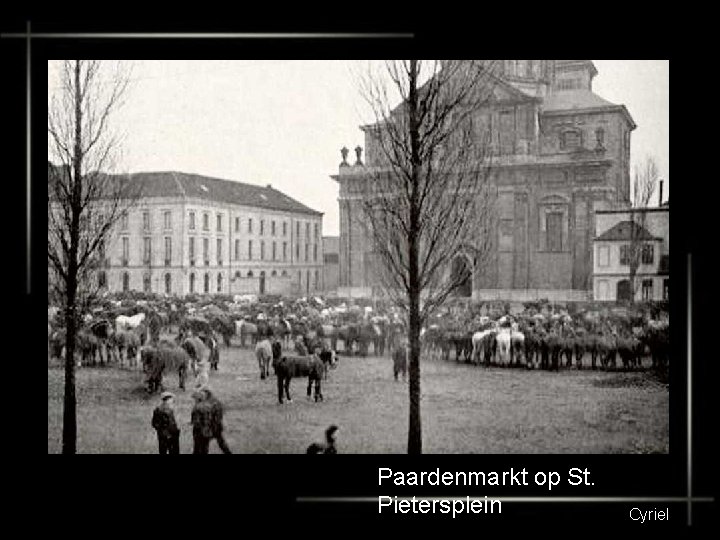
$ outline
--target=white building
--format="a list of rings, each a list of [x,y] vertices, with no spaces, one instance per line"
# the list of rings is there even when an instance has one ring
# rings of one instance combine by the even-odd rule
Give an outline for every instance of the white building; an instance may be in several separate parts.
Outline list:
[[[322,214],[304,205],[269,185],[262,186],[178,172],[149,172],[128,175],[130,182],[138,184],[143,196],[118,223],[109,240],[102,256],[103,264],[97,275],[99,285],[112,292],[132,290],[173,295],[200,294],[269,294],[304,295],[323,290]]]
[[[633,223],[630,210],[600,210],[595,212],[596,228],[596,235],[594,241],[593,288],[595,300],[612,301],[629,299],[630,291],[629,273],[630,241],[633,236],[643,242],[640,264],[636,273],[636,283],[635,300],[669,300],[669,203],[659,207],[633,210],[635,218]],[[644,220],[644,228],[639,224]],[[631,228],[635,228],[634,236]]]

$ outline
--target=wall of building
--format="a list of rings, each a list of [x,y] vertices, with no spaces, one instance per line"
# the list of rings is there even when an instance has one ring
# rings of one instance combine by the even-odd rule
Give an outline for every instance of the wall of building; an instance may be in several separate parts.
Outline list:
[[[233,287],[233,281],[239,275],[246,278],[249,271],[258,276],[264,271],[267,277],[267,292],[273,294],[291,294],[291,290],[303,293],[323,290],[322,216],[276,211],[182,198],[149,198],[140,200],[137,206],[128,212],[127,227],[121,220],[110,238],[106,250],[108,265],[105,271],[109,291],[123,291],[123,274],[129,275],[129,290],[144,291],[144,280],[149,276],[151,293],[166,293],[165,276],[170,275],[170,294],[184,295],[190,293],[190,276],[195,275],[194,293],[205,293],[205,274],[209,276],[209,292],[229,294]],[[149,238],[151,243],[149,263],[144,260],[144,238]],[[168,237],[171,243],[169,260],[166,264],[165,241]],[[123,256],[123,237],[128,241],[127,265]],[[190,259],[190,238],[194,239],[194,259]],[[170,212],[170,227],[165,227],[165,212]],[[149,213],[149,228],[145,229],[144,212]],[[191,213],[195,215],[195,227],[190,229]],[[235,240],[239,240],[240,254],[235,254]],[[204,228],[203,215],[208,215],[208,228]],[[253,231],[248,232],[248,221],[253,219]],[[282,242],[287,242],[285,259],[282,250]],[[253,255],[249,253],[249,241],[253,241]],[[207,240],[207,258],[204,252],[204,240]],[[276,245],[275,260],[272,251],[273,241]],[[272,221],[275,221],[275,235],[272,234]],[[266,244],[261,258],[261,243]],[[284,221],[287,225],[284,235],[282,225]],[[217,221],[219,215],[221,220],[219,229]],[[237,217],[239,230],[235,230]]]
[[[618,283],[629,278],[627,275],[603,275],[594,277],[594,288],[593,292],[594,300],[603,301],[616,301]],[[638,275],[636,279],[638,284],[635,293],[635,301],[643,301],[643,292],[642,281],[652,281],[652,290],[650,299],[656,301],[669,300],[666,294],[665,285],[669,283],[669,276],[647,275]]]

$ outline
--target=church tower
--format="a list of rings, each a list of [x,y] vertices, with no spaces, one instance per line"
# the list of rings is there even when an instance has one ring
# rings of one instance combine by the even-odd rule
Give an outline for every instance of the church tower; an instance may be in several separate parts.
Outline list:
[[[554,66],[553,91],[578,90],[583,90],[592,91],[592,81],[598,72],[591,60],[553,60]]]

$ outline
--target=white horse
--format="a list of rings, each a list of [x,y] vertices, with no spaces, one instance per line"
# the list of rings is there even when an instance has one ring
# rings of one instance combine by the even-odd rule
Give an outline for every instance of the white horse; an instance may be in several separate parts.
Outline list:
[[[129,330],[135,330],[142,324],[145,319],[145,313],[139,313],[131,317],[120,315],[116,318],[115,323],[116,327],[116,331]]]
[[[498,332],[495,328],[492,328],[481,331],[475,332],[472,337],[472,344],[473,348],[472,353],[472,357],[473,362],[479,363],[484,360],[483,356],[485,341],[492,338],[491,337]]]
[[[505,366],[510,365],[511,359],[511,330],[503,328],[499,330],[496,337],[497,346],[498,364]]]

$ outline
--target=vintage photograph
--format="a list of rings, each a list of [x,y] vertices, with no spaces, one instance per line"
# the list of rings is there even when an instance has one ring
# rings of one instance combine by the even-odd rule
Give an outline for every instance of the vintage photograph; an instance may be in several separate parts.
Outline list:
[[[48,60],[48,453],[183,454],[644,454],[669,452],[669,61],[655,60],[166,60]]]

